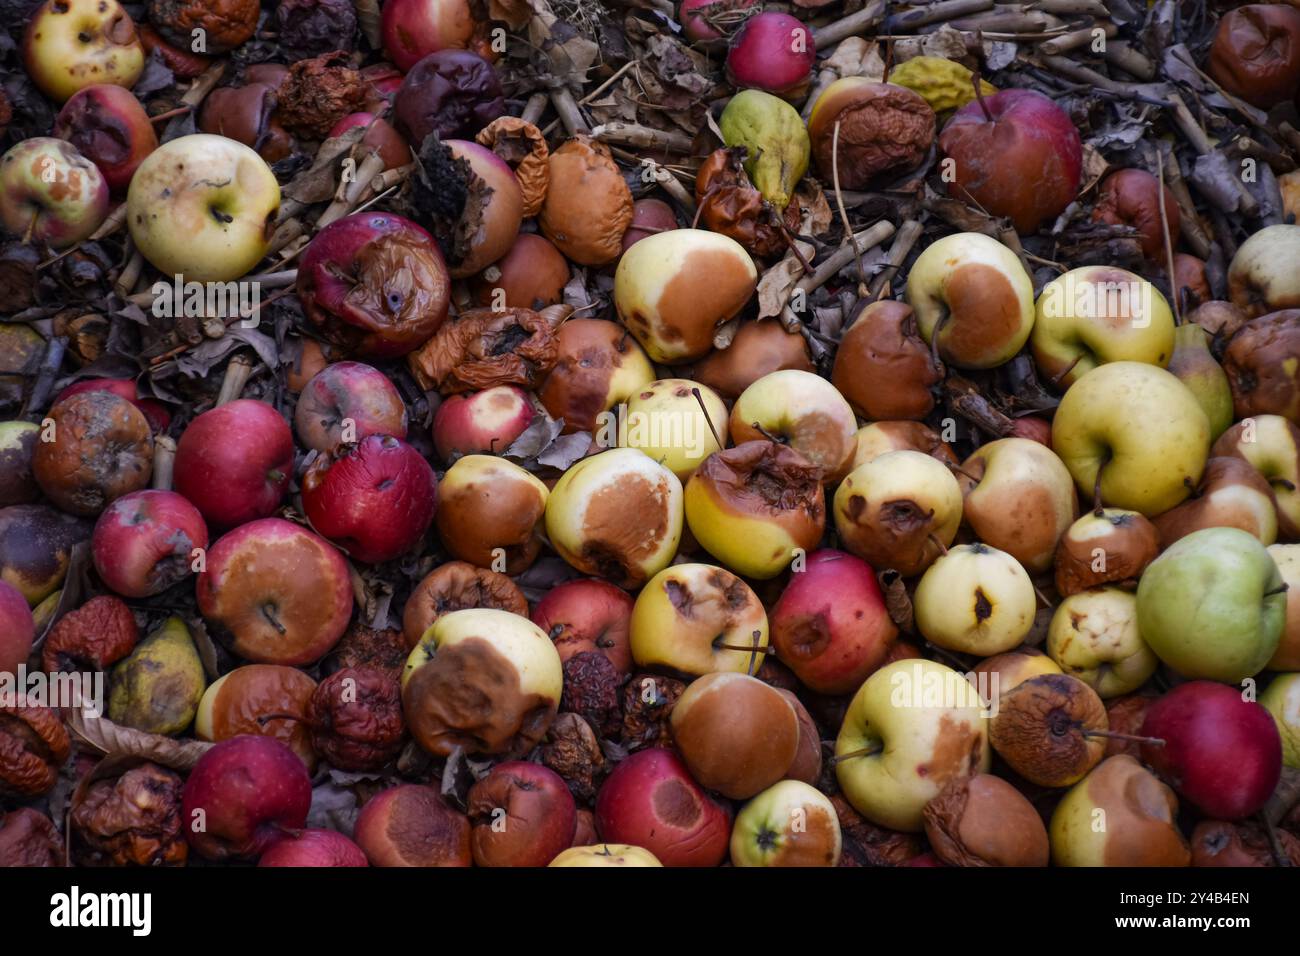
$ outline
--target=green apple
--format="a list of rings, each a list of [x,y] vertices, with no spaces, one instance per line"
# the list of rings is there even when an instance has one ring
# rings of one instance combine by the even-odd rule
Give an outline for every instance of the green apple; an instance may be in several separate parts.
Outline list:
[[[1192,394],[1174,375],[1151,364],[1123,361],[1100,366],[1085,374],[1067,390],[1054,416],[1051,445],[1064,462],[1083,494],[1091,499],[1099,485],[1102,503],[1155,516],[1186,499],[1204,472],[1210,445],[1210,422]]]
[[[1137,592],[1138,630],[1159,658],[1184,677],[1236,683],[1261,671],[1277,649],[1284,628],[1287,598],[1281,574],[1264,545],[1250,533],[1234,528],[1208,528],[1191,534],[1170,545],[1143,573]]]
[[[863,683],[848,706],[835,746],[837,779],[847,800],[860,813],[878,825],[901,831],[920,832],[923,828],[923,807],[952,780],[988,770],[991,758],[984,704],[974,685],[962,674],[939,663],[923,659],[899,660],[878,670]]]
[[[1167,369],[1186,385],[1206,413],[1211,425],[1211,440],[1215,440],[1232,425],[1234,414],[1232,394],[1226,372],[1209,351],[1209,336],[1205,329],[1196,323],[1189,321],[1178,327],[1174,334],[1174,350]]]
[[[1102,587],[1079,592],[1065,598],[1056,608],[1048,631],[1047,652],[1064,672],[1086,682],[1101,698],[1113,698],[1132,692],[1146,682],[1159,666],[1159,660],[1142,638],[1137,624],[1137,600],[1131,592],[1117,587]]]
[[[1058,866],[1079,867],[1184,867],[1190,865],[1191,855],[1187,841],[1177,827],[1178,802],[1174,792],[1130,755],[1115,755],[1101,762],[1067,792],[1054,810],[1049,830],[1053,864]]]
[[[812,786],[798,780],[785,780],[775,784],[753,797],[737,814],[731,835],[730,852],[733,865],[741,867],[835,867],[838,863],[842,846],[841,832],[837,814],[829,799]]]
[[[1280,671],[1300,671],[1300,544],[1275,544],[1267,548],[1288,587],[1286,595],[1286,619],[1282,636],[1277,650],[1269,663],[1269,669]]]
[[[167,142],[150,154],[137,169],[128,188],[126,221],[133,241],[145,259],[166,275],[182,275],[186,280],[219,282],[237,279],[249,272],[267,252],[279,210],[282,193],[275,175],[255,150],[223,135],[191,134]]]
[[[1287,673],[1278,675],[1259,698],[1259,702],[1273,715],[1282,740],[1284,765],[1300,770],[1300,673]]]
[[[927,640],[945,649],[986,657],[1008,651],[1020,644],[1032,628],[1037,606],[1033,584],[1027,572],[1013,556],[980,543],[953,547],[926,570],[917,586],[913,600],[916,627]]]
[[[1045,285],[1038,299],[1031,341],[1035,363],[1046,378],[1065,389],[1095,367],[1114,361],[1137,361],[1165,368],[1175,350],[1175,320],[1167,302],[1153,285],[1132,272],[1110,266],[1093,265],[1069,271]]]

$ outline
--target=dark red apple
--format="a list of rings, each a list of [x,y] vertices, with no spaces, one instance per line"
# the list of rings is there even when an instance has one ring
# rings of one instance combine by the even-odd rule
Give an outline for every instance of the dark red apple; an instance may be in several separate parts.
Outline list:
[[[368,867],[369,863],[364,853],[356,843],[341,833],[332,830],[308,828],[295,835],[287,834],[274,842],[261,856],[258,862],[258,867]]]
[[[298,271],[297,290],[305,314],[335,346],[361,357],[397,357],[411,352],[430,338],[446,320],[451,282],[441,253],[429,233],[409,219],[386,212],[361,212],[339,219],[318,232],[305,251]]]
[[[501,454],[524,432],[536,415],[527,393],[513,385],[500,385],[478,392],[453,395],[442,403],[435,414],[432,426],[432,435],[435,447],[443,461],[451,463],[461,456],[475,454]]]
[[[785,98],[796,99],[807,91],[816,57],[816,49],[811,30],[800,20],[786,13],[767,11],[750,17],[731,39],[726,60],[726,70],[729,81],[737,87],[759,89]]]
[[[832,695],[850,693],[886,661],[899,632],[890,617],[872,567],[863,560],[844,552],[826,548],[807,555],[804,569],[791,572],[790,580],[769,617],[771,642],[779,659],[788,666],[805,686],[817,692]]]
[[[575,801],[562,776],[542,765],[525,761],[509,761],[498,765],[469,789],[467,811],[472,826],[471,845],[475,864],[488,867],[543,867],[572,844],[577,822]]]
[[[120,86],[109,84],[93,84],[78,91],[65,103],[55,120],[53,133],[55,137],[71,142],[83,156],[89,159],[98,167],[110,189],[118,193],[125,189],[139,164],[159,145],[154,128],[144,107],[130,91]]]
[[[473,15],[470,0],[387,0],[383,5],[380,25],[384,52],[401,70],[407,71],[426,55],[444,49],[469,49],[477,28],[482,27]]]
[[[973,200],[989,213],[1010,218],[1020,234],[1031,234],[1060,214],[1076,198],[1082,171],[1082,147],[1079,133],[1068,114],[1048,96],[1030,89],[1010,89],[974,101],[959,109],[938,137],[941,151],[954,161],[949,191],[956,199]]]
[[[692,779],[685,766],[674,752],[663,748],[653,748],[633,753],[618,764],[598,792],[595,810],[599,832],[606,842],[639,846],[649,851],[665,866],[690,866],[709,867],[719,865],[728,853],[731,825],[730,811],[711,797]]]
[[[348,625],[353,606],[353,593],[347,564],[337,550],[321,537],[294,523],[276,518],[268,518],[246,523],[222,536],[208,551],[206,567],[195,582],[199,611],[238,656],[256,663],[296,666],[316,662],[338,642]]]
[[[466,816],[450,806],[435,787],[406,784],[390,788],[375,795],[364,804],[354,826],[354,839],[364,851],[373,867],[468,867],[472,865],[470,824]]]
[[[387,375],[372,366],[357,362],[345,361],[328,365],[313,377],[302,390],[295,412],[294,424],[300,441],[308,447],[322,452],[331,451],[341,443],[358,441],[371,435],[388,435],[401,439],[407,437],[407,410],[399,393]]]
[[[1139,735],[1163,740],[1165,745],[1142,744],[1142,759],[1172,786],[1179,795],[1210,817],[1222,820],[1238,820],[1259,810],[1273,793],[1281,775],[1282,751],[1280,735],[1273,717],[1261,704],[1245,700],[1240,689],[1209,681],[1190,681],[1175,688],[1149,706]]]
[[[283,835],[285,829],[300,829],[305,825],[313,791],[307,770],[300,758],[281,742],[269,737],[242,735],[216,744],[199,758],[187,780],[182,793],[182,817],[189,845],[203,857],[216,861],[255,858]]]
[[[100,577],[109,588],[125,597],[142,598],[158,594],[189,576],[196,558],[195,549],[207,550],[209,539],[207,528],[199,511],[182,495],[168,490],[141,490],[116,499],[99,517],[92,536],[93,561]]]
[[[0,673],[16,674],[18,667],[28,661],[35,635],[35,624],[29,604],[23,594],[10,584],[0,580]]]
[[[294,449],[291,431],[283,416],[272,405],[256,400],[239,399],[202,413],[187,426],[178,443],[174,466],[174,488],[197,508],[212,528],[227,529],[272,514],[281,502],[292,475]]]
[[[537,604],[531,616],[532,621],[550,636],[563,663],[580,652],[593,651],[603,654],[620,672],[629,673],[632,666],[629,638],[630,621],[634,603],[630,595],[620,588],[606,581],[594,579],[577,579],[562,583],[551,589]]]
[[[423,538],[433,520],[437,498],[437,482],[431,466],[413,447],[395,437],[371,435],[358,442],[318,455],[302,478],[302,497],[305,513],[315,529],[360,562],[374,563],[393,559],[407,552]]]

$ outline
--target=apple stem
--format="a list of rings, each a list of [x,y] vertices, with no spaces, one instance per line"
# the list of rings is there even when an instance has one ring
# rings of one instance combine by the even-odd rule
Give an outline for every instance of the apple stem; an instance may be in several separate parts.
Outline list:
[[[193,111],[193,106],[185,105],[157,115],[150,118],[150,124],[156,124],[161,123],[175,117],[187,114]]]
[[[869,756],[880,753],[884,750],[883,743],[877,743],[852,751],[831,757],[827,762],[833,766],[841,762],[860,757]]]
[[[691,229],[697,229],[704,208],[712,196],[719,188],[719,184],[715,183],[711,183],[707,188],[705,193],[699,200],[692,222]]]
[[[1056,606],[1053,603],[1035,583],[1033,588],[1038,598],[1046,608],[1053,608]]]
[[[1097,737],[1113,739],[1164,747],[1166,742],[1164,739],[1128,734],[1106,730],[1082,730],[1083,736],[1088,737]]]
[[[707,408],[703,400],[699,387],[692,387],[691,391],[693,396],[697,402],[704,416],[709,429],[720,450],[725,448],[725,442],[722,441],[712,421]]]
[[[938,537],[932,533],[928,537],[929,541],[937,547],[942,555],[946,556],[948,553],[948,549]]]
[[[982,78],[979,72],[975,72],[972,76],[972,82],[976,99],[987,121],[991,123],[996,122],[984,99],[981,86]]]
[[[893,64],[893,38],[885,39],[885,52],[883,72],[881,80],[882,84],[888,84]]]
[[[756,421],[751,423],[751,426],[768,440],[776,444],[785,444],[781,439],[774,435]]]
[[[951,463],[947,463],[950,470],[965,477],[978,485],[980,479],[974,476],[960,467]]]
[[[939,351],[939,341],[941,332],[951,315],[949,311],[945,310],[943,315],[939,318],[934,327],[931,334],[930,346],[932,363],[936,369],[943,370],[944,366]]]
[[[1289,590],[1289,586],[1287,583],[1283,582],[1280,586],[1264,593],[1263,597],[1268,597],[1285,593]]]
[[[1081,352],[1068,366],[1057,375],[1052,378],[1050,382],[1054,387],[1059,385],[1062,380],[1071,373],[1084,356]]]
[[[1169,223],[1165,202],[1165,183],[1163,158],[1158,148],[1153,148],[1153,161],[1157,169],[1158,189],[1158,207],[1162,233],[1163,245],[1168,273],[1175,323],[1178,327],[1183,322],[1179,300],[1181,298],[1175,275],[1173,248]]]
[[[171,490],[173,486],[174,462],[176,451],[176,444],[175,440],[165,435],[159,435],[155,439],[152,478],[151,487],[156,490]]]
[[[776,212],[774,207],[765,202],[772,220],[781,234],[789,250],[800,264],[805,275],[811,275],[814,270],[798,246],[794,236],[787,227],[781,215]]]
[[[1093,497],[1094,503],[1094,514],[1100,518],[1104,513],[1104,508],[1102,500],[1101,488],[1102,480],[1102,468],[1108,462],[1103,462],[1099,464],[1094,486],[1094,493]]]

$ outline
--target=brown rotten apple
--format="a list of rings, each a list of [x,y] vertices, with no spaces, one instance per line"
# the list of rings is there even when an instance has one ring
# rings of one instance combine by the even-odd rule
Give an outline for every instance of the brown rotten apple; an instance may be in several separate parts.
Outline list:
[[[1108,731],[1108,719],[1104,705],[1095,691],[1081,680],[1066,674],[1045,674],[1022,682],[1000,696],[998,708],[990,723],[989,734],[992,746],[1014,770],[1028,781],[1047,787],[1068,787],[1080,780],[1103,759],[1106,741],[1102,735]]]
[[[953,781],[937,796],[927,803],[923,812],[926,834],[937,856],[951,866],[1021,866],[1044,867],[1048,864],[1050,850],[1047,829],[1033,804],[1013,786],[1001,778],[985,773]]]
[[[196,587],[199,610],[207,621],[229,637],[231,649],[239,656],[258,663],[297,665],[315,662],[337,643],[347,626],[353,607],[353,594],[347,564],[337,550],[311,531],[280,518],[267,518],[244,524],[219,539],[208,553],[206,570],[199,575]]]
[[[1300,427],[1279,415],[1260,415],[1242,421],[1228,429],[1215,443],[1211,451],[1212,456],[1231,456],[1243,459],[1255,468],[1272,486],[1277,513],[1279,537],[1286,542],[1300,540]]]
[[[132,403],[110,392],[97,391],[79,393],[55,404],[48,414],[46,427],[52,435],[52,440],[39,442],[33,457],[33,473],[38,484],[50,500],[64,511],[85,516],[97,515],[115,499],[146,487],[151,476],[154,450],[152,433],[147,419]]]
[[[578,136],[562,145],[549,156],[549,186],[538,220],[541,231],[566,257],[581,265],[598,266],[613,262],[621,253],[623,236],[633,220],[633,197],[607,146],[584,136]]]
[[[536,558],[541,546],[541,527],[549,495],[545,484],[518,465],[492,455],[468,455],[459,459],[444,475],[438,487],[439,506],[434,519],[443,544],[456,557],[472,564],[514,575],[526,570]]]
[[[1228,12],[1219,22],[1210,50],[1207,71],[1223,88],[1261,109],[1266,110],[1292,97],[1300,85],[1300,11],[1286,5],[1249,4]]]
[[[1300,309],[1287,309],[1248,321],[1232,338],[1223,356],[1223,367],[1232,391],[1233,411],[1237,419],[1266,414],[1280,415],[1300,426]]]
[[[516,584],[506,575],[461,561],[448,561],[431,572],[416,585],[404,608],[402,632],[408,650],[413,649],[427,630],[440,616],[456,611],[474,608],[493,608],[524,616],[528,615],[528,602]]]
[[[690,531],[702,546],[730,569],[748,577],[765,579],[777,576],[799,553],[816,547],[824,531],[826,512],[821,469],[791,447],[769,440],[747,441],[709,456],[690,478],[685,487],[685,515]]]
[[[725,349],[716,349],[682,372],[686,376],[713,389],[725,399],[734,400],[753,382],[774,371],[793,369],[810,372],[814,370],[807,343],[801,334],[787,331],[777,318],[741,321],[730,344]]]
[[[924,98],[908,88],[892,84],[875,82],[859,75],[835,80],[817,99],[808,120],[808,130],[815,162],[825,184],[835,183],[838,166],[838,184],[845,189],[866,189],[874,179],[888,173],[899,174],[915,169],[927,158],[935,136],[935,114]]]
[[[1177,827],[1178,803],[1174,792],[1131,756],[1117,755],[1104,760],[1066,794],[1054,811],[1049,828],[1052,860],[1056,866],[1188,866],[1191,856],[1187,841]]]
[[[405,784],[382,791],[366,802],[356,820],[354,838],[373,867],[468,867],[472,865],[470,824],[466,816],[450,806],[435,787]]]
[[[1133,587],[1145,568],[1160,552],[1159,533],[1151,521],[1138,512],[1112,508],[1094,510],[1076,520],[1060,538],[1055,557],[1055,580],[1058,592],[1065,597],[1094,586],[1110,583]]]
[[[538,398],[551,416],[563,420],[566,433],[590,431],[596,428],[601,414],[628,400],[630,396],[656,379],[653,367],[641,347],[625,328],[614,322],[596,319],[574,318],[563,323],[555,335],[557,359],[538,389]]]
[[[280,665],[253,664],[235,668],[208,686],[200,701],[193,726],[199,740],[220,741],[244,734],[272,737],[281,741],[298,755],[310,770],[316,766],[316,756],[311,745],[310,728],[304,719],[308,703],[317,687],[316,681],[298,668]]]
[[[1249,532],[1267,546],[1274,543],[1277,537],[1278,521],[1272,488],[1267,480],[1248,462],[1236,457],[1211,457],[1192,498],[1152,520],[1160,534],[1161,547],[1166,548],[1178,540],[1198,530],[1214,527],[1233,527]]]
[[[547,634],[526,618],[496,609],[467,609],[443,615],[433,623],[411,654],[403,674],[403,709],[412,737],[430,753],[446,757],[459,748],[470,754],[522,755],[538,744],[557,713],[563,686],[562,664]]]
[[[1142,169],[1131,168],[1118,170],[1110,174],[1101,184],[1092,219],[1109,224],[1129,226],[1136,230],[1143,254],[1150,260],[1163,264],[1165,250],[1164,239],[1166,223],[1172,244],[1176,245],[1179,233],[1180,209],[1173,194],[1166,186],[1162,188],[1156,176]],[[1162,219],[1159,197],[1163,199],[1164,215]]]
[[[557,855],[572,845],[577,823],[575,802],[564,781],[557,773],[541,765],[525,761],[510,761],[498,765],[470,788],[467,798],[467,812],[472,825],[471,846],[475,862],[479,866],[539,867],[548,865]]]
[[[837,350],[831,380],[858,414],[872,420],[923,419],[934,408],[935,398],[931,390],[943,376],[931,351],[921,337],[914,312],[906,303],[888,300],[859,303]]]
[[[855,450],[850,469],[855,469],[879,456],[892,451],[910,450],[924,453],[955,470],[961,464],[955,452],[933,429],[919,421],[887,421],[872,422],[859,429],[855,436]]]

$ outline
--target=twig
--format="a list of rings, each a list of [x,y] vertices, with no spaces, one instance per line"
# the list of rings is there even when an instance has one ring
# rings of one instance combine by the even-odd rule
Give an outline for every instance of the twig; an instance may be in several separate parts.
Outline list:
[[[590,134],[593,138],[605,143],[613,143],[647,149],[658,149],[683,154],[690,154],[694,145],[692,139],[684,133],[656,129],[640,125],[621,122],[611,122],[591,128]]]
[[[1158,181],[1157,204],[1159,212],[1165,256],[1171,291],[1172,304],[1176,326],[1182,324],[1181,308],[1179,303],[1180,297],[1175,277],[1172,239],[1164,199],[1165,188],[1164,177],[1164,165],[1159,147],[1152,147],[1154,164],[1156,168]]]
[[[1095,31],[1100,27],[1105,38],[1109,39],[1115,37],[1118,32],[1118,28],[1113,22],[1107,22],[1103,24],[1094,24],[1062,34],[1040,44],[1038,49],[1049,55],[1057,55],[1089,44],[1095,39]]]
[[[963,16],[992,10],[995,5],[994,0],[939,0],[939,1],[898,14],[891,15],[885,21],[885,33],[904,33],[922,26],[948,21]]]
[[[842,200],[841,195],[838,159],[838,144],[841,125],[841,121],[837,119],[833,128],[832,149],[832,162],[833,184],[837,206],[841,219],[843,230],[850,240],[852,244],[857,265],[859,285],[858,292],[859,297],[865,297],[867,292],[862,263],[862,252],[852,231],[847,212]]]
[[[906,220],[899,228],[887,253],[885,266],[871,281],[869,288],[869,298],[874,299],[881,298],[888,294],[893,276],[906,260],[916,242],[922,234],[923,228],[918,220]]]
[[[817,265],[811,275],[806,275],[796,283],[792,293],[801,292],[806,296],[823,285],[857,257],[856,248],[861,245],[868,252],[894,235],[896,230],[893,224],[883,220],[853,235],[850,242],[848,237],[821,263]],[[789,305],[788,299],[781,312],[781,321],[787,330],[794,331],[802,324]]]
[[[864,9],[834,22],[813,30],[812,35],[815,48],[820,51],[836,44],[852,36],[862,35],[881,22],[888,5],[887,0],[869,0]],[[990,7],[993,0],[989,0]]]
[[[550,91],[550,98],[563,125],[571,136],[587,132],[589,127],[581,112],[572,94],[567,87],[561,86]]]
[[[171,490],[173,485],[174,460],[176,452],[176,442],[168,436],[160,435],[155,438],[151,487],[156,490]]]
[[[243,354],[235,354],[228,363],[219,393],[215,405],[223,405],[240,397],[253,369],[252,362]]]

